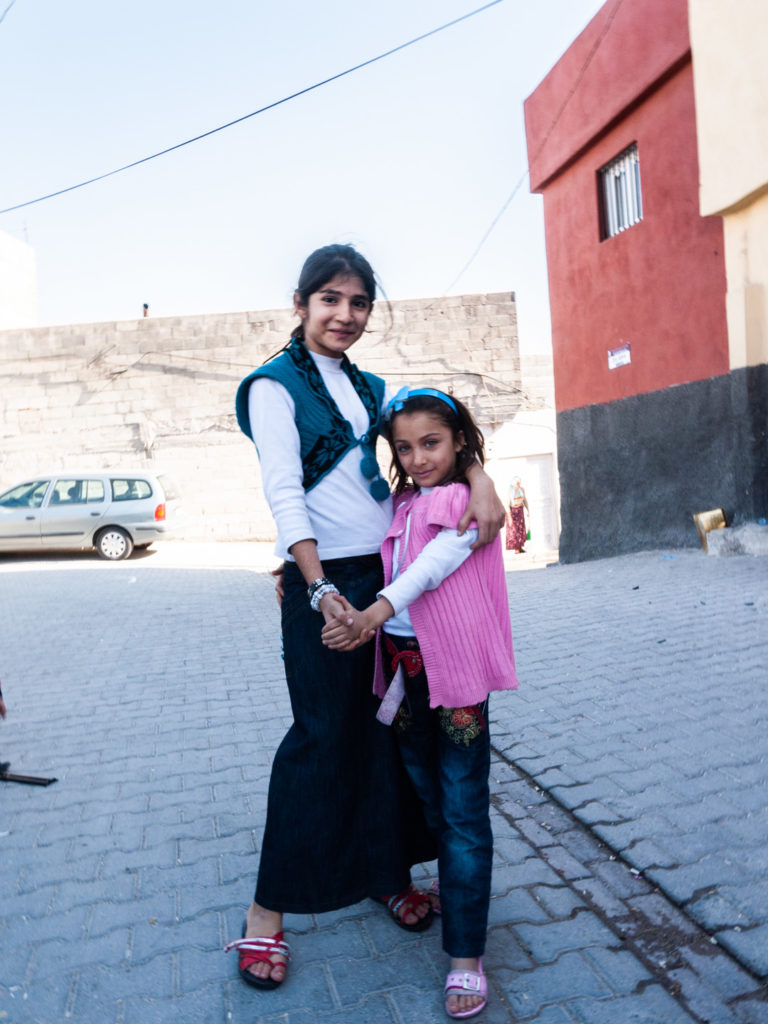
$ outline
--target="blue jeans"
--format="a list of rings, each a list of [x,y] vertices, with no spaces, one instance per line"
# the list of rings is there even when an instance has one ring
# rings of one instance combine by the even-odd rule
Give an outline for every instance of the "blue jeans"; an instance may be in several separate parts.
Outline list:
[[[485,949],[492,866],[492,835],[489,808],[490,743],[487,712],[488,702],[465,708],[430,708],[427,676],[412,660],[408,667],[415,675],[405,673],[405,696],[393,723],[402,759],[414,788],[422,801],[427,822],[437,839],[444,950],[452,957],[480,957]],[[387,640],[400,650],[419,651],[415,638],[386,636],[384,654],[387,677],[391,676],[392,655],[387,653]]]

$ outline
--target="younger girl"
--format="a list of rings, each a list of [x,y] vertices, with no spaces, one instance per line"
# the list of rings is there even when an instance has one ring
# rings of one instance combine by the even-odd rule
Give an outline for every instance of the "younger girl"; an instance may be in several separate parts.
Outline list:
[[[501,541],[472,551],[473,530],[460,537],[454,526],[467,501],[466,468],[476,460],[483,462],[483,437],[463,403],[433,388],[402,389],[388,405],[387,436],[393,453],[394,519],[381,547],[386,581],[375,602],[360,612],[344,601],[346,611],[324,627],[323,642],[331,648],[351,651],[380,631],[374,690],[383,699],[378,718],[393,723],[403,762],[423,803],[427,820],[438,841],[443,944],[452,961],[445,987],[445,1010],[450,1017],[463,1018],[479,1014],[487,1002],[487,984],[482,968],[490,894],[492,839],[489,810],[489,769],[488,692],[517,688]]]

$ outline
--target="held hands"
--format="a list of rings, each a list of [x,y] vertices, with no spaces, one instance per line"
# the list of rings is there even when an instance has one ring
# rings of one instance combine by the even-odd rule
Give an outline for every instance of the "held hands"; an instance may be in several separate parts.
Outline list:
[[[329,595],[321,601],[321,610],[326,620],[321,636],[323,644],[333,650],[352,651],[374,638],[376,630],[368,624],[365,614],[355,609],[343,595]]]
[[[325,620],[326,626],[324,629],[330,624],[341,622],[347,625],[351,624],[347,611],[352,608],[346,598],[339,594],[335,593],[328,593],[320,600],[319,609]]]

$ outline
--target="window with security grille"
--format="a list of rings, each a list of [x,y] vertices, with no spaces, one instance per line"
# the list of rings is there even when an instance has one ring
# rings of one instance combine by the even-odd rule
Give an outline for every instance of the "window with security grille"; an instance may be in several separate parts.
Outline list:
[[[610,238],[632,226],[642,220],[643,215],[639,164],[637,143],[633,144],[598,171],[601,223],[601,241]]]

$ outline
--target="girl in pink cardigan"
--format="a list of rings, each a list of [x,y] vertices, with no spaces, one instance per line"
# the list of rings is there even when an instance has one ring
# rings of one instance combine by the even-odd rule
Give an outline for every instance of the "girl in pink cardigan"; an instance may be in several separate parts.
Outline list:
[[[482,969],[490,894],[492,842],[489,808],[489,767],[488,692],[517,687],[501,541],[473,550],[476,530],[459,537],[454,526],[467,502],[466,468],[475,460],[484,461],[483,436],[465,406],[455,398],[431,388],[402,389],[388,405],[387,437],[393,454],[394,519],[381,547],[386,583],[373,604],[360,612],[344,601],[346,614],[324,627],[323,640],[331,649],[352,650],[375,636],[380,647],[373,690],[383,699],[378,718],[394,727],[404,762],[438,842],[443,945],[451,960],[445,987],[445,1011],[452,1018],[468,1018],[480,1013],[487,1003],[487,981]]]

